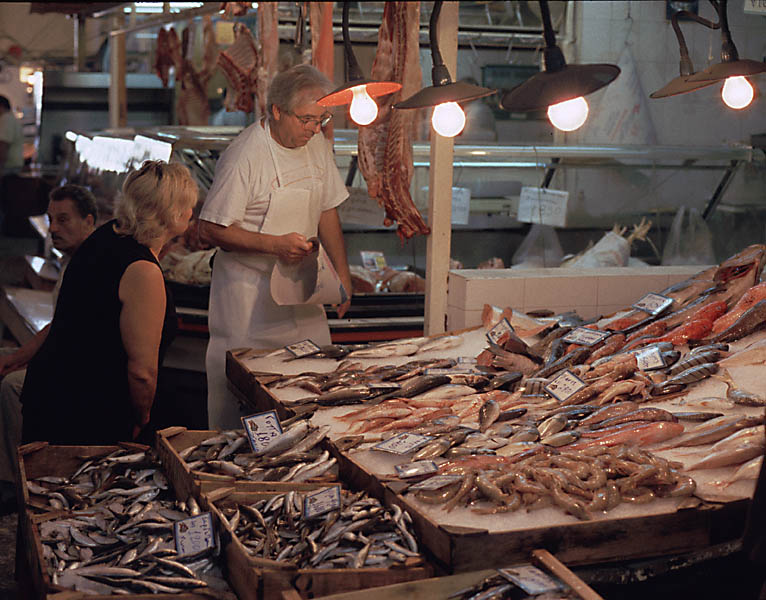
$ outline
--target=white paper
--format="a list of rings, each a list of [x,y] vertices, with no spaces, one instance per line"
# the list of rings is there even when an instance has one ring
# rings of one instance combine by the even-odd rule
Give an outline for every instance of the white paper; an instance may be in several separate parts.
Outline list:
[[[548,385],[544,386],[545,390],[560,402],[564,402],[574,394],[587,385],[569,370],[566,370],[553,380]]]
[[[271,410],[265,412],[247,416],[241,418],[244,429],[248,437],[252,450],[257,453],[263,451],[272,443],[273,439],[284,433],[275,410]]]
[[[458,224],[467,225],[469,220],[471,192],[469,188],[453,187],[452,190],[452,203],[451,224]]]
[[[320,245],[317,251],[313,252],[298,263],[287,263],[281,260],[277,261],[272,272],[270,285],[272,297],[278,305],[321,304],[339,304],[345,302],[348,296],[324,248]]]
[[[177,521],[174,525],[175,544],[178,557],[197,554],[203,551],[216,546],[211,513],[207,512],[188,519]]]
[[[657,315],[671,305],[673,301],[671,298],[655,293],[649,293],[644,296],[632,306],[638,309],[649,313],[653,315]]]
[[[340,486],[333,486],[304,496],[304,507],[303,516],[307,519],[313,518],[324,514],[331,511],[340,509],[341,505]]]
[[[545,188],[523,187],[520,196],[517,220],[521,222],[536,223],[558,227],[564,227],[566,223],[567,205],[569,193],[567,191],[553,190]]]

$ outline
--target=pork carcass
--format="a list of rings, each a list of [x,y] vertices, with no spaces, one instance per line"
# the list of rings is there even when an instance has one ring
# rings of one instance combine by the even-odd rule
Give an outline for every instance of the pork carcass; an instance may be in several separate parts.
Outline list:
[[[231,111],[240,110],[249,113],[253,112],[254,106],[253,94],[257,79],[258,55],[254,38],[248,27],[241,22],[234,25],[234,41],[231,46],[219,54],[217,62],[227,78],[229,85],[226,101],[226,109]]]
[[[419,28],[408,27],[408,23],[419,23],[419,2],[386,2],[384,9],[383,21],[379,32],[378,47],[371,73],[372,79],[377,80],[402,82],[403,88],[395,94],[378,99],[379,117],[370,127],[361,127],[359,132],[358,153],[359,168],[367,182],[368,192],[386,210],[385,225],[398,224],[397,233],[403,241],[418,233],[426,235],[431,231],[414,205],[409,190],[414,170],[412,156],[412,135],[415,129],[416,110],[391,110],[393,104],[412,95],[420,89],[422,77],[419,61]]]

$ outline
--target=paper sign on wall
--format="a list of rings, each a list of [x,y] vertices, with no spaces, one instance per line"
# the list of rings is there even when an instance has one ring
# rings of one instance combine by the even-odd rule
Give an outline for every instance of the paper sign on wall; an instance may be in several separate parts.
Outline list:
[[[564,227],[566,222],[567,205],[569,193],[567,191],[553,190],[545,188],[523,187],[520,196],[517,220],[521,222],[536,223],[558,227]]]
[[[452,190],[452,205],[451,220],[452,224],[468,224],[469,219],[471,194],[469,188],[453,187]]]

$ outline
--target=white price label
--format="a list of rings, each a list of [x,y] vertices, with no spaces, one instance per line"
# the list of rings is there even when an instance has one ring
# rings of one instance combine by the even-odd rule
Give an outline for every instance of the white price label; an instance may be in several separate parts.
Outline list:
[[[586,346],[592,346],[600,342],[610,335],[610,332],[605,332],[582,327],[577,327],[561,338],[566,342]]]
[[[474,365],[478,363],[476,357],[464,356],[462,356],[457,359],[458,364],[470,364]]]
[[[474,370],[470,368],[433,368],[431,369],[426,369],[424,373],[426,375],[447,375],[470,374],[475,374]]]
[[[385,269],[387,265],[385,257],[383,253],[379,251],[360,251],[363,266],[368,269],[377,270],[381,270]]]
[[[563,402],[585,386],[587,384],[570,371],[566,370],[544,387],[547,392],[556,398],[559,402]]]
[[[423,460],[410,463],[406,463],[395,465],[395,467],[397,474],[400,478],[409,478],[434,473],[438,471],[438,467],[434,461],[430,460]]]
[[[519,202],[517,218],[518,222],[536,223],[558,227],[564,227],[566,223],[567,207],[569,192],[563,191],[532,187],[522,187]]]
[[[420,448],[433,439],[432,437],[423,435],[404,432],[375,445],[372,449],[397,454],[407,454]]]
[[[507,318],[503,318],[500,322],[495,325],[486,335],[487,339],[493,343],[497,344],[504,334],[515,331],[514,330]]]
[[[263,451],[269,446],[272,440],[282,434],[283,430],[275,410],[271,410],[266,412],[247,416],[241,418],[245,432],[248,436],[252,450],[256,453]]]
[[[320,352],[320,347],[307,338],[306,340],[285,346],[285,349],[289,351],[294,356],[297,358],[305,357]]]
[[[653,347],[646,348],[635,354],[637,363],[638,369],[643,370],[649,370],[662,368],[666,366],[664,358],[660,349],[656,346],[651,346]]]
[[[188,519],[179,520],[174,523],[174,527],[175,545],[178,556],[185,556],[194,555],[216,546],[216,542],[215,538],[211,513],[207,512]]]
[[[460,481],[462,480],[462,475],[446,474],[444,475],[436,475],[416,484],[411,485],[407,490],[435,490]]]
[[[304,496],[304,503],[303,518],[310,519],[335,510],[339,510],[341,506],[340,486],[333,486]]]
[[[656,293],[648,293],[633,305],[632,306],[637,309],[648,313],[652,315],[656,315],[661,313],[673,303],[673,299]]]
[[[510,568],[498,569],[498,572],[510,581],[525,591],[529,595],[534,596],[548,592],[558,591],[563,587],[561,583],[533,565],[521,565],[519,566]]]

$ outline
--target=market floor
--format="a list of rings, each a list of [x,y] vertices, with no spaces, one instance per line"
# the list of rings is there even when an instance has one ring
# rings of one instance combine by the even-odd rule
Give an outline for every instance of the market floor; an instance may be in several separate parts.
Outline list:
[[[0,600],[15,600],[17,597],[17,588],[15,580],[15,556],[17,521],[17,515],[16,513],[0,517]]]

